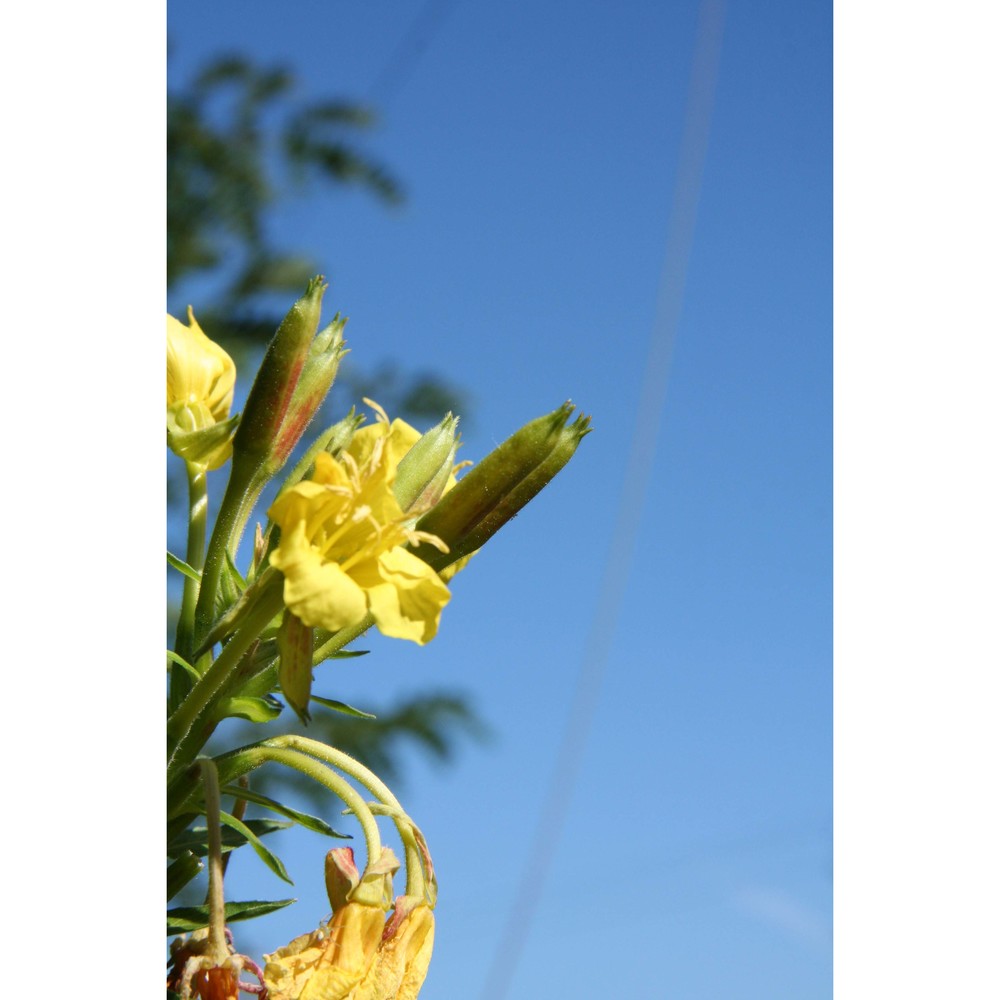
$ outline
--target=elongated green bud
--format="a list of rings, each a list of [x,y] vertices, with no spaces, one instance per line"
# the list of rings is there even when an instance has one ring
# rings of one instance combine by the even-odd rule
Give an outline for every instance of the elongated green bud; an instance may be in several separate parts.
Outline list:
[[[310,346],[308,355],[283,421],[274,440],[267,465],[270,475],[280,469],[299,440],[326,396],[336,376],[341,358],[346,352],[343,335],[343,330],[347,320],[338,314],[332,322],[318,334]]]
[[[574,408],[568,401],[557,410],[524,426],[477,465],[429,511],[417,522],[416,530],[425,531],[442,539],[450,549],[446,554],[424,543],[413,551],[437,571],[478,549],[504,524],[512,518],[551,480],[573,455],[580,441],[590,430],[590,417],[579,416],[569,424]]]
[[[327,287],[321,275],[309,281],[305,295],[295,303],[278,328],[267,350],[247,400],[239,427],[233,441],[234,463],[249,460],[259,463],[270,453],[283,423],[310,352],[312,341],[319,324],[323,294]]]
[[[443,496],[454,467],[456,453],[460,443],[457,433],[458,418],[449,413],[441,422],[422,436],[411,448],[399,463],[393,487],[393,491],[402,511],[417,515],[433,506]]]

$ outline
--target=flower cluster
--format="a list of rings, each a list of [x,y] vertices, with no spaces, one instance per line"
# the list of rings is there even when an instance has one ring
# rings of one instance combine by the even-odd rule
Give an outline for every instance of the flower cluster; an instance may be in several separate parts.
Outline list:
[[[174,898],[207,867],[207,902],[168,910],[170,932],[186,934],[175,942],[166,985],[174,1000],[237,1000],[239,993],[267,994],[270,1000],[415,1000],[425,979],[433,947],[436,882],[425,839],[387,787],[357,760],[322,742],[296,734],[273,735],[210,757],[204,749],[220,723],[234,716],[267,726],[289,706],[308,724],[312,703],[328,710],[365,714],[312,692],[315,670],[373,625],[385,635],[424,645],[436,636],[455,573],[565,465],[590,427],[568,404],[527,424],[459,479],[457,422],[451,413],[424,434],[367,400],[376,417],[369,425],[352,413],[320,433],[304,451],[295,451],[333,382],[345,349],[341,316],[319,330],[325,282],[317,276],[288,313],[268,347],[240,414],[231,416],[236,370],[228,353],[205,335],[189,308],[187,324],[167,317],[167,444],[184,461],[190,493],[186,558],[169,555],[170,565],[183,575],[183,596],[169,662],[167,791],[168,898]],[[278,877],[289,880],[283,864],[261,841],[261,835],[281,825],[243,817],[249,807],[273,811],[317,833],[334,833],[325,822],[250,788],[250,776],[263,765],[291,770],[315,782],[346,806],[363,831],[367,863],[359,873],[351,848],[334,849],[327,856],[326,883],[333,914],[325,925],[266,956],[264,968],[236,950],[225,920],[253,917],[293,901],[236,903],[223,892],[224,852],[250,845]],[[248,566],[236,566],[243,534],[265,489],[294,455],[299,455],[258,526]],[[378,818],[393,822],[405,856],[406,891],[393,899],[392,878],[400,864],[381,840]],[[229,478],[209,531],[207,471],[225,469]],[[235,800],[231,812],[222,811],[222,796]],[[375,797],[366,802],[357,784]]]

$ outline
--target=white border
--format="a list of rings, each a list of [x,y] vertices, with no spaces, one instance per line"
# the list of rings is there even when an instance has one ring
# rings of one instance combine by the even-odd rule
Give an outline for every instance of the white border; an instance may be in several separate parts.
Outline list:
[[[997,803],[1000,590],[998,435],[998,184],[997,98],[997,9],[988,3],[916,4],[840,0],[835,7],[835,995],[839,997],[983,997],[996,989],[1000,831]]]

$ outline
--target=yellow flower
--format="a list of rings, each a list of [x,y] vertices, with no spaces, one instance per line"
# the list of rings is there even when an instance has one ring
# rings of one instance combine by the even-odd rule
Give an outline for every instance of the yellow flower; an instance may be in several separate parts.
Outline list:
[[[383,930],[384,914],[379,907],[357,902],[349,902],[337,910],[330,922],[322,929],[301,936],[265,958],[264,981],[273,1000],[345,1000],[356,997],[356,989],[373,962]]]
[[[423,541],[440,548],[444,544],[435,536],[412,529],[417,511],[403,512],[394,494],[393,485],[398,464],[420,434],[402,420],[388,421],[380,411],[378,423],[360,429],[338,461],[324,451],[317,456],[313,478],[291,488],[279,496],[267,514],[281,528],[281,540],[269,560],[284,576],[284,600],[287,608],[307,626],[319,626],[334,631],[360,623],[369,611],[383,634],[424,644],[435,636],[441,611],[451,597],[448,589],[434,570],[402,546]]]
[[[178,453],[211,469],[219,468],[232,453],[228,435],[207,452],[203,446],[195,453],[189,437],[186,445],[180,443],[185,436],[209,430],[227,421],[232,403],[235,380],[235,365],[227,353],[204,334],[188,307],[188,327],[171,316],[167,315],[167,418],[168,434],[176,438],[171,444]]]
[[[358,989],[355,1000],[415,1000],[427,974],[432,952],[434,936],[434,915],[425,901],[402,896],[396,899],[394,912],[387,922],[373,963]]]
[[[272,1000],[415,1000],[424,981],[430,961],[434,934],[433,914],[424,900],[406,896],[397,897],[394,910],[387,922],[382,907],[352,899],[360,880],[350,847],[331,850],[326,859],[327,890],[334,910],[332,918],[322,929],[302,935],[265,958],[264,981]],[[389,851],[385,851],[377,864],[366,869],[365,880],[390,884],[392,871],[398,863]]]

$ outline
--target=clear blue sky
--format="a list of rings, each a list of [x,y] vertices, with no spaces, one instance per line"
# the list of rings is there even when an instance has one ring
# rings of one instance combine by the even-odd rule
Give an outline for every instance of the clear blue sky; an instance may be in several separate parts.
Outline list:
[[[332,283],[326,302],[350,316],[347,339],[366,366],[388,358],[409,369],[430,368],[469,390],[474,402],[461,456],[475,460],[523,423],[570,397],[593,417],[595,430],[559,478],[456,579],[438,639],[424,649],[372,639],[370,657],[330,667],[322,692],[362,706],[433,688],[461,688],[497,733],[489,746],[466,745],[456,766],[441,771],[415,759],[399,795],[427,834],[442,883],[435,954],[422,998],[499,997],[485,982],[515,897],[597,614],[652,337],[661,335],[657,312],[698,19],[698,3],[573,2],[350,5],[174,0],[169,7],[170,71],[180,81],[206,57],[233,49],[295,68],[303,96],[375,97],[383,124],[364,143],[403,179],[408,201],[392,212],[353,191],[304,198],[273,220],[281,243],[314,252]],[[831,996],[831,11],[828,3],[727,3],[701,190],[663,410],[649,415],[659,433],[602,684],[567,816],[507,997],[811,1000]],[[326,913],[320,838],[299,833],[279,842],[301,903],[236,933],[243,949],[267,950],[312,927]],[[242,896],[282,897],[288,889],[251,857],[230,868]],[[395,57],[419,10],[426,11],[420,46]]]

